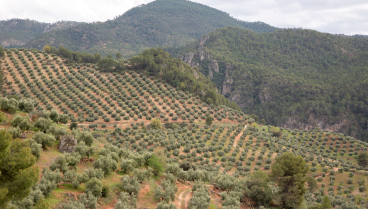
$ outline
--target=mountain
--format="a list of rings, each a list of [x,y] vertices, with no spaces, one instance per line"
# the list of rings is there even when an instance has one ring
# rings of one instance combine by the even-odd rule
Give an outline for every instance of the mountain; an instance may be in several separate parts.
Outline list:
[[[9,19],[11,20],[0,21],[0,45],[7,48],[15,48],[24,46],[27,42],[43,33],[51,31],[58,30],[66,28],[80,24],[81,23],[70,21],[62,21],[50,24],[48,23],[44,23],[26,19]]]
[[[36,48],[40,49],[47,44],[57,47],[61,45],[71,50],[92,53],[96,52],[103,55],[120,53],[125,57],[131,56],[148,48],[166,46],[174,46],[183,44],[197,39],[205,34],[222,27],[231,26],[250,29],[259,33],[273,31],[278,29],[261,22],[246,22],[238,20],[223,12],[204,5],[184,0],[158,0],[148,4],[139,6],[130,10],[113,20],[88,24],[82,24],[77,26],[56,31],[52,31],[41,35],[30,41],[25,46],[28,48]]]
[[[315,127],[345,133],[363,140],[367,140],[368,134],[368,89],[368,40],[363,38],[348,37],[332,35],[311,30],[280,30],[272,32],[259,34],[248,30],[231,27],[227,27],[205,35],[199,40],[181,47],[170,47],[166,49],[175,56],[181,58],[193,67],[211,78],[223,95],[239,105],[246,113],[258,115],[260,119],[265,119],[266,123],[290,128],[311,129]]]
[[[222,96],[217,94],[211,81],[199,72],[193,70],[180,59],[174,59],[162,49],[149,49],[134,57],[127,63],[109,69],[100,65],[106,61],[116,62],[110,58],[103,58],[97,63],[73,63],[64,56],[33,49],[4,49],[0,48],[0,71],[4,76],[5,83],[0,100],[0,168],[1,174],[0,183],[4,198],[0,199],[1,208],[113,208],[117,209],[150,208],[239,208],[321,208],[363,208],[368,193],[365,184],[368,173],[368,143],[340,133],[316,130],[293,130],[257,124],[253,118],[248,115],[225,106],[220,106],[221,102],[228,103]],[[218,105],[209,105],[203,101],[210,96]],[[220,29],[229,35],[238,30]],[[249,31],[246,37],[257,40]],[[88,56],[70,52],[75,56]],[[60,54],[68,54],[64,48]],[[254,71],[252,76],[259,76]]]

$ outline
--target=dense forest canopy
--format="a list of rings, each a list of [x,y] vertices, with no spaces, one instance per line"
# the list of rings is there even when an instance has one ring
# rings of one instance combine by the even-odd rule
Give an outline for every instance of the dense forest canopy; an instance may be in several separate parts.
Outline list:
[[[79,22],[69,21],[60,21],[52,24],[39,22],[33,20],[25,19],[18,19],[14,18],[14,19],[0,21],[0,44],[4,47],[11,48],[15,48],[24,46],[27,42],[43,33],[51,31],[58,30],[73,26],[80,24]]]
[[[216,60],[220,69],[219,73],[213,73],[213,80],[219,88],[223,87],[222,94],[238,104],[246,113],[256,114],[267,123],[277,125],[285,125],[293,128],[305,128],[319,126],[324,128],[337,130],[367,140],[368,102],[367,84],[368,66],[368,40],[363,38],[347,37],[321,33],[311,30],[291,29],[259,34],[251,31],[232,27],[228,27],[211,32],[202,49],[198,47],[199,41],[180,47],[173,47],[165,49],[178,58],[190,52],[197,52],[190,63],[198,63],[199,70],[205,75],[209,74],[210,59]],[[200,52],[210,54],[214,58],[200,60]],[[230,91],[224,92],[225,87],[231,87]]]
[[[273,31],[278,28],[273,27],[261,22],[248,22],[240,21],[230,16],[226,13],[209,7],[204,5],[183,0],[158,0],[148,4],[133,8],[122,15],[113,20],[88,24],[83,24],[62,30],[54,31],[43,34],[26,44],[26,48],[37,48],[41,49],[44,45],[49,44],[57,47],[61,45],[73,51],[81,51],[91,53],[97,52],[103,55],[120,53],[125,57],[129,57],[149,48],[156,47],[174,45],[180,45],[199,38],[203,35],[218,28],[229,26],[251,29],[257,32],[264,32]]]

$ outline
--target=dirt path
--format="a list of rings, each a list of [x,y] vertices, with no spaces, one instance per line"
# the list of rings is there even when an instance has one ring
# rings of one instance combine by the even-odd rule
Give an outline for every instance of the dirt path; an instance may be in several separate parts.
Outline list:
[[[190,194],[191,190],[186,190],[182,191],[179,195],[178,200],[178,205],[179,205],[178,209],[186,209],[188,206],[191,194],[190,196]]]
[[[240,132],[235,138],[235,140],[233,146],[234,147],[236,147],[238,142],[243,134],[244,131]],[[246,124],[244,130],[247,128]]]

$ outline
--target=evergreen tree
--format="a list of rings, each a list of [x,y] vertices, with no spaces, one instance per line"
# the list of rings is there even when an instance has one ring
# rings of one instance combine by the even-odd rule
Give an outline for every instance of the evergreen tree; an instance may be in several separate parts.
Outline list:
[[[27,142],[16,139],[12,140],[11,135],[4,130],[0,130],[0,208],[6,208],[9,201],[19,201],[26,197],[30,192],[30,188],[37,182],[39,173],[38,167],[34,166],[36,159],[31,153],[31,149],[27,146]]]
[[[306,190],[305,188],[306,174],[309,169],[306,165],[304,159],[300,156],[296,156],[292,153],[284,153],[282,156],[278,157],[272,167],[271,175],[273,179],[277,184],[280,189],[279,196],[280,194],[280,202],[282,207],[287,209],[290,208],[294,208],[298,205],[303,201],[303,196]]]

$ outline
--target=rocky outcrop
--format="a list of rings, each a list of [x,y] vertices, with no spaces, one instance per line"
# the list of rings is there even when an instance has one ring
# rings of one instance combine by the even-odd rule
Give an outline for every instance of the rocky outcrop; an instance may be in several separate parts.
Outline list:
[[[225,79],[225,80],[223,84],[222,93],[222,95],[226,95],[227,93],[231,93],[232,83],[233,85],[233,80],[232,78],[229,78]]]
[[[264,87],[266,88],[263,88],[261,92],[258,95],[258,97],[261,103],[262,104],[270,100],[271,100],[271,95],[269,91],[268,87]]]
[[[74,137],[73,135],[65,135],[60,139],[59,150],[60,152],[65,153],[65,152],[69,153],[73,152],[75,148],[77,145],[77,141]]]
[[[193,73],[197,80],[199,77],[199,76],[198,72],[194,69],[193,68]]]
[[[198,47],[199,49],[203,48],[206,42],[209,38],[209,35],[204,35],[204,37],[203,35],[199,41]]]
[[[219,73],[219,67],[217,61],[218,60],[213,59],[212,58],[208,67],[210,71],[212,70],[217,73]]]
[[[189,53],[184,55],[180,58],[184,61],[184,62],[190,65],[191,65],[192,61],[193,58],[196,53],[192,52]]]
[[[210,79],[213,79],[213,73],[211,69],[209,69],[209,71],[208,75]]]
[[[353,123],[352,122],[345,119],[338,121],[333,124],[329,124],[325,119],[317,118],[316,118],[311,114],[310,116],[305,122],[298,118],[294,117],[287,118],[287,119],[279,125],[286,128],[295,129],[304,129],[311,130],[317,127],[321,130],[334,131],[332,132],[344,133],[346,132],[345,127],[348,127],[349,123]],[[354,137],[356,137],[357,133],[351,133],[350,135]]]

